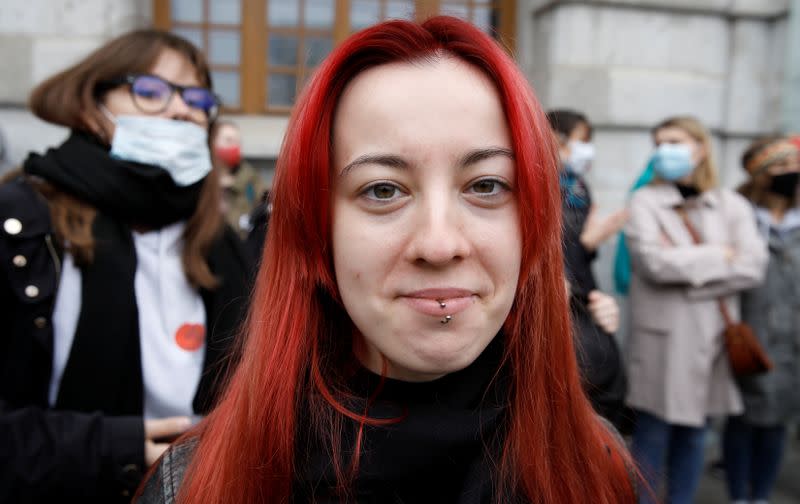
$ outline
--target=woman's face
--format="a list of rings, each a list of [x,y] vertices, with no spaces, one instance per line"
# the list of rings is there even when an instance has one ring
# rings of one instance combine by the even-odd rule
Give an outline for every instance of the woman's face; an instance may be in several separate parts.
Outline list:
[[[214,147],[229,147],[241,145],[241,136],[238,128],[229,124],[222,124],[219,128],[214,138]]]
[[[479,71],[456,59],[440,59],[433,63],[387,64],[363,72],[349,84],[339,102],[334,122],[333,211],[333,252],[335,272],[342,301],[357,330],[355,350],[365,367],[380,373],[383,355],[388,361],[388,376],[409,381],[427,381],[461,369],[474,362],[501,328],[513,304],[520,268],[522,242],[515,191],[515,170],[508,127],[497,93],[489,80]]]
[[[578,122],[569,135],[568,142],[572,142],[576,141],[585,143],[591,141],[589,125],[582,121]]]
[[[686,131],[678,127],[671,127],[660,128],[656,131],[654,136],[656,147],[665,144],[679,144],[686,145],[691,150],[691,160],[695,168],[704,160],[707,154],[705,148],[702,143],[696,140]],[[689,184],[692,180],[693,171],[684,177],[678,180],[678,182]]]
[[[128,86],[119,86],[106,94],[101,102],[115,117],[119,115],[146,115],[193,122],[205,128],[208,124],[208,119],[205,113],[196,108],[189,107],[181,97],[179,92],[174,92],[166,108],[159,113],[151,114],[142,111],[134,102]],[[171,83],[183,86],[202,86],[197,76],[197,71],[190,61],[180,53],[172,49],[164,49],[148,73],[159,77]],[[109,137],[113,136],[113,123],[109,132]]]
[[[578,142],[588,143],[591,139],[589,125],[580,120],[574,127],[567,138],[562,138],[559,143],[560,151],[560,155],[562,162],[569,160],[571,153],[571,144]]]

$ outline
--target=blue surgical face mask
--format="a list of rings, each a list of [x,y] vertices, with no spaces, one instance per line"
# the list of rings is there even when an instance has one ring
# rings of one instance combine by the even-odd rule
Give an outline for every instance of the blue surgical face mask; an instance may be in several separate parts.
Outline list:
[[[691,157],[691,148],[683,144],[670,144],[664,143],[659,146],[653,154],[651,160],[655,174],[662,179],[669,181],[675,181],[680,179],[691,173],[695,167]]]
[[[110,153],[112,157],[128,161],[158,166],[168,172],[175,183],[180,186],[189,186],[201,180],[208,175],[212,167],[206,129],[192,122],[151,116],[122,115],[115,117],[105,110],[104,111],[115,124],[115,130],[113,135]]]

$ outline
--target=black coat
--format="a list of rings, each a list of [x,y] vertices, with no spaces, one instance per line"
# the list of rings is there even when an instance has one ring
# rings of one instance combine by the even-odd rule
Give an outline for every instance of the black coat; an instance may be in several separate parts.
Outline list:
[[[596,252],[586,249],[580,241],[580,236],[585,225],[592,203],[591,194],[583,178],[569,173],[561,173],[562,197],[563,247],[565,266],[565,272],[573,297],[580,299],[585,299],[587,294],[598,287],[592,271],[591,266],[596,257]]]
[[[570,283],[570,305],[578,362],[587,394],[597,412],[620,428],[622,421],[623,402],[626,389],[626,379],[618,346],[613,336],[605,332],[593,321],[588,309],[588,293],[598,288],[592,269],[592,263],[596,257],[596,252],[587,250],[579,240],[592,205],[591,194],[583,178],[565,171],[561,176],[563,232],[563,246],[566,278]]]
[[[56,242],[47,202],[23,177],[0,185],[0,447],[0,502],[36,502],[67,501],[78,497],[84,502],[128,501],[142,477],[144,466],[143,398],[120,394],[114,407],[97,406],[97,410],[67,411],[50,408],[48,400],[53,354],[53,328],[51,322],[55,300],[62,253]],[[240,272],[224,277],[220,288],[212,292],[201,291],[209,318],[204,369],[193,404],[196,414],[205,414],[213,403],[224,366],[245,308],[248,291],[249,261],[234,233],[228,228],[212,248],[211,257],[225,257],[224,265],[209,263],[213,271]],[[137,355],[123,355],[109,366],[117,376],[103,376],[101,380],[113,383],[142,377],[129,375],[129,369],[140,369]],[[81,358],[72,353],[69,360]]]

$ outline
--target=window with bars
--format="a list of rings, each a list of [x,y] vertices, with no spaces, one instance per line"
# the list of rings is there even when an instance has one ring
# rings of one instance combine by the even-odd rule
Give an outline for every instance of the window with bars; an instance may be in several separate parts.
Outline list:
[[[414,19],[416,10],[416,4],[415,0],[350,0],[348,12],[349,22],[349,31],[354,32],[362,29],[387,19]]]
[[[299,91],[312,72],[334,47],[351,33],[386,19],[421,19],[437,13],[449,14],[469,20],[488,33],[502,38],[508,47],[513,47],[515,0],[154,0],[154,19],[156,27],[172,31],[190,40],[203,50],[208,57],[216,92],[222,97],[224,110],[228,112],[255,114],[273,113],[282,114],[288,113]]]
[[[490,34],[495,35],[500,23],[499,15],[501,11],[500,2],[488,0],[442,0],[440,5],[441,13],[457,17],[468,20],[484,31]]]
[[[241,101],[242,4],[241,0],[171,0],[170,5],[170,30],[186,38],[202,49],[208,58],[216,91],[222,98],[227,108],[240,109]]]
[[[267,2],[266,30],[267,34],[266,55],[266,107],[271,110],[288,109],[293,103],[299,89],[313,70],[332,49],[334,44],[334,26],[336,15],[336,0],[307,0],[290,2],[272,0]]]

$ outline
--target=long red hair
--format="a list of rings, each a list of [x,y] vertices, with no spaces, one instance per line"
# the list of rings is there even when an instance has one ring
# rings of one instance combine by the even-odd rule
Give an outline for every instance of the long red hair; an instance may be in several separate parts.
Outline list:
[[[354,359],[349,344],[338,343],[353,326],[340,302],[332,264],[330,207],[332,122],[338,100],[345,86],[360,72],[380,64],[454,56],[482,70],[496,86],[509,124],[516,163],[517,195],[523,241],[522,262],[516,301],[505,324],[505,363],[512,377],[505,439],[496,475],[503,487],[527,497],[531,502],[616,504],[635,501],[625,450],[596,418],[582,390],[573,349],[562,267],[561,223],[556,151],[547,120],[521,72],[497,42],[466,22],[451,17],[436,17],[419,24],[399,20],[382,23],[353,35],[330,54],[297,101],[280,154],[273,189],[274,209],[247,326],[247,336],[240,363],[220,403],[193,435],[200,438],[180,492],[180,502],[242,503],[284,503],[290,500],[297,453],[301,407],[310,410],[313,428],[335,445],[344,416],[360,418],[344,406],[341,378]],[[341,467],[339,454],[332,448],[334,463]]]

